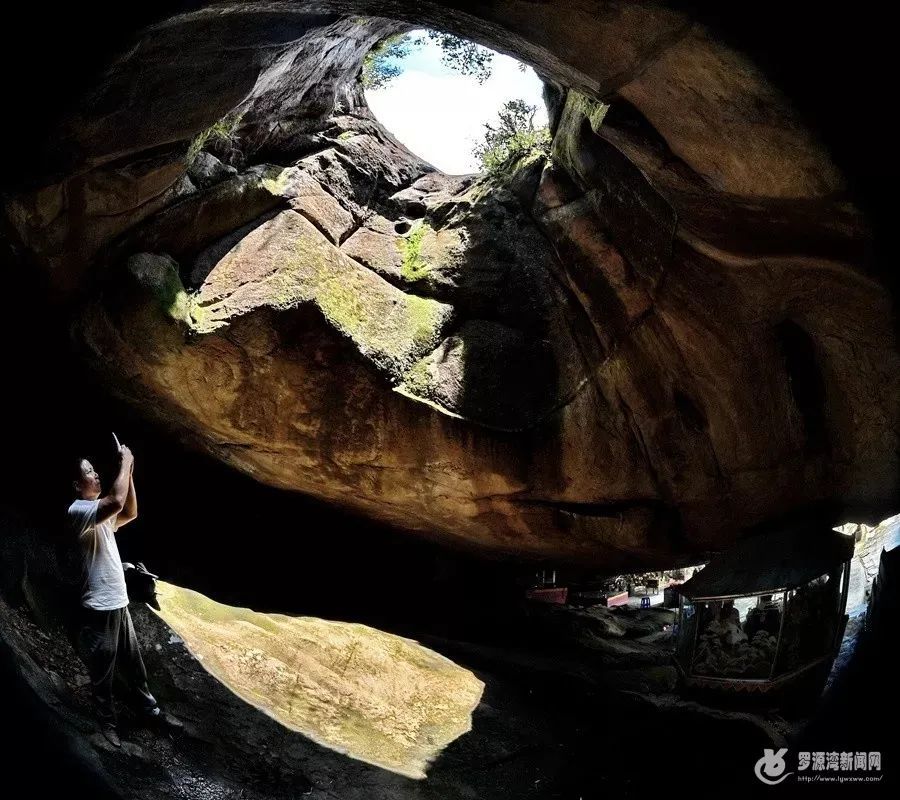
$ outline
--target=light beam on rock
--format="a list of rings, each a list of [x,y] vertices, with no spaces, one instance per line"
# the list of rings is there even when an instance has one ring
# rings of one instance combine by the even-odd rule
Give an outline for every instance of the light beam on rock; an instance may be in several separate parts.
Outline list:
[[[472,713],[479,703],[485,685],[472,673],[414,641],[358,624],[266,613],[220,604],[197,592],[160,581],[158,589],[162,618],[184,641],[189,650],[211,674],[242,699],[286,726],[337,752],[415,779],[425,778],[428,766],[449,743],[471,730]]]

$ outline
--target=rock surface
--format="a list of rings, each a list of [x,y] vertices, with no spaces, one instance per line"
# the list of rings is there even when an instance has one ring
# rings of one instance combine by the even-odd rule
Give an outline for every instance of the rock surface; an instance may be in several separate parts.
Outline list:
[[[454,667],[471,682],[485,682],[485,692],[472,715],[472,730],[442,751],[428,767],[426,780],[414,780],[321,745],[283,726],[215,679],[174,630],[146,607],[133,603],[131,610],[154,690],[166,708],[183,722],[183,731],[176,737],[122,722],[123,747],[114,749],[97,730],[91,714],[89,681],[69,644],[57,630],[47,632],[0,597],[0,644],[11,647],[24,674],[22,684],[42,704],[55,729],[78,743],[78,757],[103,780],[104,797],[201,800],[278,800],[301,797],[317,800],[500,800],[513,796],[548,800],[573,790],[584,793],[601,779],[606,786],[634,788],[636,769],[630,740],[661,721],[691,732],[691,747],[679,746],[677,764],[707,757],[715,742],[728,742],[720,757],[729,770],[739,771],[738,756],[729,761],[737,740],[753,751],[775,744],[763,716],[721,713],[679,701],[670,694],[672,667],[608,670],[597,680],[592,670],[579,669],[561,659],[529,657],[519,664],[514,654],[500,653],[512,675],[475,674],[458,665]],[[349,704],[330,696],[327,711],[347,725]],[[246,661],[264,661],[262,673],[271,665],[259,649],[247,648]],[[316,668],[341,680],[339,665],[325,660]],[[638,784],[651,792],[660,785],[650,774]],[[701,757],[694,744],[699,737],[709,743]],[[650,705],[642,695],[649,691],[658,705]],[[608,754],[598,768],[597,752]],[[401,706],[417,695],[400,697]],[[709,789],[722,778],[715,774]],[[389,672],[381,676],[389,688]],[[297,699],[303,703],[308,688]]]
[[[273,486],[304,491],[450,543],[492,552],[579,562],[618,571],[632,565],[666,566],[724,546],[746,530],[802,510],[831,524],[850,513],[873,521],[897,510],[900,369],[891,296],[873,254],[868,222],[846,195],[844,175],[786,95],[746,56],[687,14],[652,3],[584,4],[564,8],[499,2],[463,15],[450,5],[325,1],[310,9],[241,5],[222,15],[207,7],[150,25],[99,75],[78,112],[67,116],[51,146],[65,174],[10,199],[5,210],[19,247],[45,268],[56,288],[84,286],[87,275],[104,278],[103,298],[86,307],[74,325],[76,338],[115,390],[201,448]],[[555,86],[553,159],[492,182],[443,176],[404,149],[368,113],[357,75],[362,56],[383,35],[422,22],[497,45],[535,65]],[[183,182],[189,139],[229,119],[229,162],[241,172],[204,188],[205,177]],[[134,258],[175,265],[150,280],[134,281]]]
[[[207,152],[201,151],[196,156],[188,167],[187,175],[195,186],[201,188],[207,188],[234,175],[237,171],[234,167],[224,164],[213,155]]]
[[[244,701],[266,712],[287,728],[301,733],[319,744],[394,773],[415,779],[424,779],[429,765],[450,742],[471,731],[471,717],[485,687],[472,673],[415,642],[362,625],[258,612],[221,605],[198,593],[169,584],[159,584],[160,615],[208,671]]]

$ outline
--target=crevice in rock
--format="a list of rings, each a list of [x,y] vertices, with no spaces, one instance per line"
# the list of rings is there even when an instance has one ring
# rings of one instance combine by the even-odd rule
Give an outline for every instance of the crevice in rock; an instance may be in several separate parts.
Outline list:
[[[828,438],[824,412],[826,389],[821,370],[818,365],[814,341],[797,323],[786,319],[776,327],[775,334],[783,359],[791,396],[802,421],[804,448],[807,452],[816,453],[828,450]]]
[[[699,433],[705,431],[708,424],[705,416],[694,401],[684,392],[679,389],[675,389],[673,396],[675,408],[687,427],[695,433]]]
[[[637,422],[635,415],[629,405],[620,392],[616,389],[616,397],[619,405],[626,415],[629,425],[639,446],[644,459],[644,462],[652,476],[654,485],[661,496],[665,497],[667,493],[664,489],[663,484],[653,465],[654,463],[640,426]]]

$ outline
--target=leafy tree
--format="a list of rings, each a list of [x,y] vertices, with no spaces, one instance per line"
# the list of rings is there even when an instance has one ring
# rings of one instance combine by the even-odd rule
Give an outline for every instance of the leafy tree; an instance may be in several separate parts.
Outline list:
[[[366,56],[363,63],[362,80],[366,88],[383,88],[402,73],[401,61],[430,40],[436,43],[442,52],[441,61],[445,66],[462,74],[474,77],[480,85],[491,76],[494,53],[486,48],[450,34],[427,30],[425,35],[406,33],[392,35],[379,42]]]
[[[494,174],[504,171],[524,158],[549,157],[552,138],[546,126],[536,127],[533,121],[538,108],[519,98],[505,102],[498,113],[498,123],[485,123],[484,139],[475,146],[473,153],[479,160],[484,171]]]
[[[413,37],[405,33],[391,35],[374,46],[364,58],[362,72],[362,80],[365,87],[375,89],[384,87],[403,72],[401,66],[397,63],[411,54],[416,45]]]
[[[494,52],[475,43],[450,34],[433,31],[427,31],[427,38],[436,43],[442,51],[441,61],[444,66],[466,75],[474,77],[480,85],[492,75]]]

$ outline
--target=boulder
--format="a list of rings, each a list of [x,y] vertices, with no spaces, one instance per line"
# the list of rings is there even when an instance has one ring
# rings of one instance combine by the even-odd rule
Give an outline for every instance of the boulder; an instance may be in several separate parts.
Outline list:
[[[187,173],[194,185],[200,188],[207,188],[228,179],[238,172],[234,167],[224,164],[212,154],[200,150],[189,164]]]

